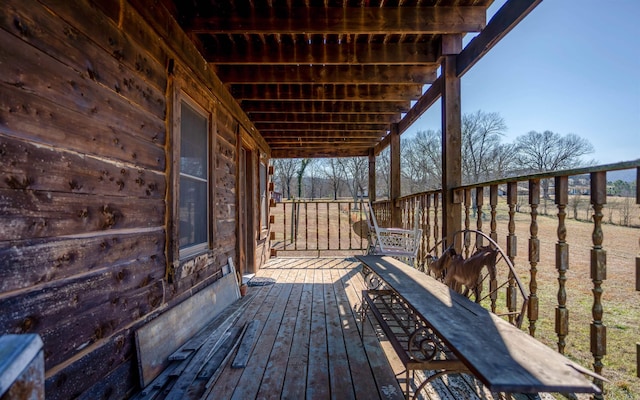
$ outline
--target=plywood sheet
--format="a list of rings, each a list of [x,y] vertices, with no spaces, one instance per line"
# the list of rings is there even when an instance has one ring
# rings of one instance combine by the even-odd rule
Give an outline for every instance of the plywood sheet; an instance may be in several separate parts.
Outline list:
[[[215,316],[240,297],[235,273],[229,273],[206,288],[161,315],[140,329],[135,333],[141,386],[146,387],[169,363],[168,356],[209,323]]]

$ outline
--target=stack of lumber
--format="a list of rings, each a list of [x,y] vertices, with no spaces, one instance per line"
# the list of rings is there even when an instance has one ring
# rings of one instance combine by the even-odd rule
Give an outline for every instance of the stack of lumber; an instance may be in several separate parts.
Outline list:
[[[241,327],[236,325],[244,307],[254,296],[250,294],[243,297],[228,307],[199,332],[177,350],[169,356],[170,363],[168,367],[145,388],[132,399],[137,400],[194,400],[203,398],[215,382],[224,368],[233,357],[232,368],[245,368],[256,338],[256,334],[259,327],[259,320],[254,320]]]

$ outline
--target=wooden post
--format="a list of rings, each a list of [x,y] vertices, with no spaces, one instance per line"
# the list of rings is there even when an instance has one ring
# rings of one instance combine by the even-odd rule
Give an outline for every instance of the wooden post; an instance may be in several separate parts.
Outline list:
[[[606,253],[602,245],[604,237],[602,227],[603,207],[606,203],[606,172],[595,172],[590,174],[591,192],[591,202],[594,212],[593,216],[594,224],[594,229],[592,235],[593,247],[591,251],[591,278],[593,282],[593,295],[594,299],[592,309],[592,314],[593,320],[591,324],[590,334],[591,342],[591,349],[594,359],[594,371],[601,376],[603,367],[602,359],[606,354],[606,327],[603,322],[603,311],[602,299],[603,291],[602,284],[606,277]],[[602,380],[594,378],[594,384],[603,389],[604,384]],[[595,395],[594,399],[602,399],[603,395]]]
[[[568,176],[555,177],[555,203],[558,208],[558,226],[557,231],[558,241],[555,248],[556,261],[555,262],[558,273],[558,279],[559,285],[557,297],[558,301],[558,306],[556,309],[555,327],[558,338],[558,352],[564,355],[566,343],[565,339],[569,331],[569,311],[566,306],[567,296],[565,286],[567,280],[566,276],[566,272],[569,268],[569,245],[566,241],[567,228],[565,224],[566,214],[566,207],[568,203]]]
[[[538,213],[537,209],[540,201],[540,179],[533,179],[529,181],[529,203],[531,208],[530,237],[528,244],[528,257],[530,264],[530,295],[528,307],[529,330],[530,336],[535,336],[536,328],[536,322],[538,318],[538,310],[537,281],[537,265],[539,261],[539,251],[538,226],[537,217]]]
[[[442,235],[447,245],[453,242],[453,233],[460,230],[462,216],[461,205],[454,202],[454,189],[462,184],[461,165],[461,99],[460,80],[456,72],[456,55],[444,55],[441,69],[444,80],[442,92],[442,142],[443,146],[442,153],[442,193],[443,199],[442,203],[443,213]],[[461,36],[448,37],[448,46],[451,47],[450,40],[461,40]],[[459,242],[457,252],[461,251],[462,243]],[[456,48],[460,46],[452,46]]]
[[[513,265],[515,262],[515,258],[517,255],[517,237],[515,233],[515,208],[517,201],[517,182],[509,182],[507,185],[507,203],[509,208],[508,215],[509,213],[508,234],[506,239],[507,247],[507,255],[512,263]],[[517,293],[515,285],[515,278],[511,270],[509,273],[509,284],[507,290],[507,307],[510,312],[509,320],[512,324],[514,320],[513,315],[517,309]]]
[[[372,203],[376,201],[376,161],[375,154],[372,148],[369,153],[369,170],[368,193],[369,201]]]
[[[397,123],[391,125],[390,136],[391,134],[390,145],[390,188],[391,226],[400,227],[402,221],[401,208],[399,207],[398,200],[401,196],[401,187],[400,182],[401,178],[400,167],[400,135]]]

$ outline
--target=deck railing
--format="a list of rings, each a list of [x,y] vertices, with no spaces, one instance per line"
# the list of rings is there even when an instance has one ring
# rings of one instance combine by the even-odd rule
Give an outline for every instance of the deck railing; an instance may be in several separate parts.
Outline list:
[[[640,189],[625,197],[611,197],[608,205],[607,194],[613,189],[607,185],[607,172],[635,168],[636,182],[640,182],[640,160],[630,162],[516,177],[460,187],[454,190],[453,198],[459,200],[463,211],[462,229],[483,231],[505,249],[508,256],[516,266],[521,279],[528,283],[530,294],[526,325],[530,334],[557,347],[557,351],[564,354],[571,341],[575,358],[580,353],[591,353],[593,371],[603,374],[603,359],[607,352],[607,332],[605,313],[609,307],[613,316],[624,312],[630,315],[628,323],[615,322],[614,335],[625,335],[629,329],[628,342],[614,338],[630,348],[622,349],[622,354],[608,354],[630,371],[636,368],[640,377],[640,344],[636,345],[636,361],[629,360],[632,344],[638,336],[639,300],[630,296],[640,289],[639,229],[619,230],[621,224],[640,229],[640,216],[636,204],[640,204]],[[398,202],[402,215],[402,225],[406,228],[413,226],[416,210],[420,209],[423,237],[417,265],[424,265],[427,254],[438,255],[442,250],[442,198],[440,190],[402,197]],[[603,301],[607,285],[607,248],[612,248],[615,265],[608,278],[616,278],[616,293],[608,293],[610,303]],[[380,224],[389,224],[391,206],[388,201],[378,201],[373,206]],[[624,294],[617,294],[625,280],[631,282]],[[591,305],[590,315],[585,315],[583,303],[588,300]],[[464,241],[465,252],[469,252],[469,235]],[[594,383],[603,388],[603,382],[595,378]],[[635,254],[635,279],[628,275],[633,274]]]
[[[271,227],[271,247],[273,255],[293,254],[298,255],[332,255],[362,253],[368,246],[364,216],[367,211],[366,201],[322,201],[288,200],[277,203],[270,209],[273,220]]]

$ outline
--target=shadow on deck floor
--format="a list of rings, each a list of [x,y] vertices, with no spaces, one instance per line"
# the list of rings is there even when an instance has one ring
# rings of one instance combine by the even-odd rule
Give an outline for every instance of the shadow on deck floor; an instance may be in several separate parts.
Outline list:
[[[197,361],[197,355],[169,367],[161,384],[151,385],[136,399],[206,399],[211,400],[242,399],[403,399],[404,375],[403,367],[379,329],[370,325],[365,327],[365,336],[361,336],[362,326],[360,312],[361,294],[364,284],[360,271],[360,264],[354,258],[274,258],[262,268],[254,279],[268,284],[249,287],[247,296],[236,302],[225,314],[226,320],[219,319],[217,343],[226,350],[216,351],[209,350]],[[502,397],[483,388],[481,383],[471,376],[454,375],[433,381],[419,397],[426,399],[497,399]],[[255,345],[250,349],[245,368],[232,368],[232,360],[238,340],[233,340],[247,325],[255,329]],[[415,379],[422,380],[419,372]],[[185,380],[185,374],[193,375]]]

